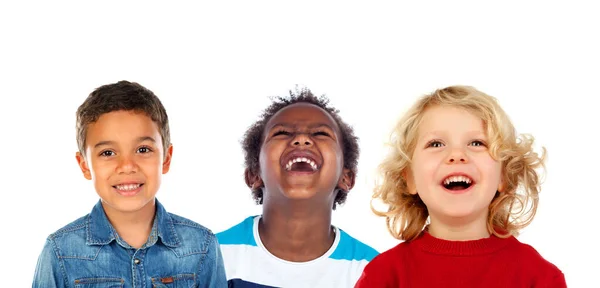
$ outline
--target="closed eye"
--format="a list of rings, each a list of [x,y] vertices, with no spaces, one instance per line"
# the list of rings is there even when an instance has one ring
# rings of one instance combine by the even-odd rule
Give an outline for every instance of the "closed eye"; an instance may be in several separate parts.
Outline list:
[[[331,136],[328,132],[324,131],[319,131],[314,133],[313,134],[313,135],[318,136],[326,136],[331,137]]]
[[[281,135],[291,135],[291,133],[285,130],[280,130],[276,132],[273,135],[273,137]]]

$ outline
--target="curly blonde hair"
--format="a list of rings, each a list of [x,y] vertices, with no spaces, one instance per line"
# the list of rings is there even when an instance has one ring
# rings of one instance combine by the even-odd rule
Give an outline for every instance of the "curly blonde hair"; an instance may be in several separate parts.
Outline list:
[[[391,152],[379,167],[380,176],[371,203],[371,209],[376,215],[385,217],[388,230],[396,239],[410,241],[421,235],[429,216],[427,208],[418,195],[409,194],[406,178],[416,144],[418,129],[425,111],[432,106],[450,106],[465,109],[482,119],[489,142],[489,152],[492,158],[502,163],[503,191],[497,191],[489,207],[487,227],[489,233],[503,238],[518,234],[519,231],[531,223],[537,211],[541,181],[540,176],[536,170],[544,167],[546,150],[543,146],[541,155],[533,151],[534,138],[527,134],[518,135],[508,116],[500,106],[495,98],[469,86],[450,86],[436,91],[419,99],[397,123],[391,135]],[[377,198],[387,206],[387,211],[378,211],[372,204]]]

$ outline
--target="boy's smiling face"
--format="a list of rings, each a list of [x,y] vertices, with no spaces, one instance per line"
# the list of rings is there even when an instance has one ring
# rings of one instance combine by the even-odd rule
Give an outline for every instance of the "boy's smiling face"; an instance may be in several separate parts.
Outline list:
[[[132,111],[114,111],[100,116],[96,122],[89,124],[86,139],[86,156],[77,153],[77,159],[85,178],[94,182],[95,189],[102,200],[106,209],[122,212],[131,212],[138,211],[151,205],[160,186],[162,174],[168,173],[172,151],[171,145],[165,155],[159,130],[156,124],[145,114]]]
[[[260,166],[259,178],[255,178],[250,184],[254,186],[264,185],[265,199],[284,199],[280,196],[290,199],[308,199],[319,195],[333,203],[336,193],[332,193],[337,187],[349,192],[355,182],[351,170],[343,168],[343,151],[341,145],[341,134],[335,120],[326,111],[315,105],[306,103],[297,103],[288,106],[277,112],[266,124],[259,158]]]

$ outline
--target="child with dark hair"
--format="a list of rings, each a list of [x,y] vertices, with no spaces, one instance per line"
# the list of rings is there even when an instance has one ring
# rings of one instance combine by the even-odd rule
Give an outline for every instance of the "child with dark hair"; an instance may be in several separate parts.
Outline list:
[[[217,234],[223,254],[229,287],[353,287],[365,266],[378,252],[331,224],[332,212],[338,205],[344,203],[349,192],[354,186],[359,153],[358,140],[350,126],[346,124],[324,96],[316,97],[309,89],[298,89],[287,97],[278,97],[263,113],[258,121],[253,124],[245,134],[243,145],[245,156],[245,181],[258,205],[262,204],[263,211],[262,215],[248,217],[242,222],[223,232]]]
[[[91,93],[77,111],[77,141],[79,149],[75,156],[84,177],[92,181],[100,199],[89,214],[74,221],[49,236],[38,260],[32,287],[172,287],[227,287],[220,249],[215,236],[210,230],[190,220],[167,212],[155,197],[160,187],[162,175],[169,171],[173,148],[170,142],[168,117],[165,109],[153,92],[136,83],[121,81],[117,83],[101,86]]]

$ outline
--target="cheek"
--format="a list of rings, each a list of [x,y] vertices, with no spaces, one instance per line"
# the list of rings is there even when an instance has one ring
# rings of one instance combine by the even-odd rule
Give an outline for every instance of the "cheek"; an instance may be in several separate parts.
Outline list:
[[[430,169],[428,169],[422,165],[418,165],[413,168],[414,170],[413,175],[416,188],[416,190],[422,192],[426,190],[426,187],[430,186],[433,182],[433,173],[431,173]]]
[[[267,171],[272,175],[276,170],[275,168],[279,166],[278,164],[280,159],[281,153],[271,145],[265,143],[259,153],[259,159],[258,157],[259,164],[259,168],[260,174],[263,179],[268,178],[263,172]]]
[[[435,159],[428,158],[424,157],[420,158],[415,157],[413,160],[414,165],[411,166],[414,172],[415,182],[417,186],[430,185],[435,179],[435,174],[439,166],[439,161],[435,161]]]
[[[342,148],[338,145],[327,143],[319,143],[317,147],[316,147],[319,151],[324,162],[329,164],[323,165],[322,171],[328,173],[335,173],[336,177],[340,176],[344,168],[344,156]]]
[[[496,186],[500,183],[501,179],[502,167],[500,162],[494,161],[491,157],[487,157],[478,162],[481,164],[479,165],[482,169],[481,173],[482,172],[488,180],[489,181],[491,186]]]
[[[268,154],[269,152],[269,150],[264,148],[260,150],[259,155],[258,162],[259,160],[259,165],[260,167],[264,167],[266,164],[267,166],[270,158],[271,160],[272,156]]]
[[[340,147],[336,147],[332,152],[335,156],[336,162],[341,169],[343,169],[344,163],[344,158],[343,151]]]
[[[496,185],[499,184],[502,178],[502,168],[500,163],[496,162],[494,162],[491,166],[493,167],[490,169],[494,178],[493,178],[496,183]]]
[[[159,157],[154,158],[144,159],[140,161],[139,162],[138,166],[142,168],[142,169],[146,171],[146,174],[152,173],[155,174],[161,174],[162,172],[163,159]]]
[[[344,151],[342,147],[342,144],[335,141],[331,139],[324,139],[322,140],[314,141],[315,147],[321,154],[324,158],[326,157],[330,159],[335,159],[336,163],[343,164],[344,158]]]
[[[114,164],[110,161],[105,161],[99,160],[101,161],[92,161],[90,167],[89,165],[91,176],[92,174],[92,179],[104,179],[109,177],[111,173],[111,171],[114,171]]]
[[[263,144],[263,145],[260,151],[259,161],[262,163],[269,163],[267,162],[278,163],[280,160],[280,158],[287,147],[287,145],[284,141],[279,140],[275,141],[271,141],[267,143]]]

